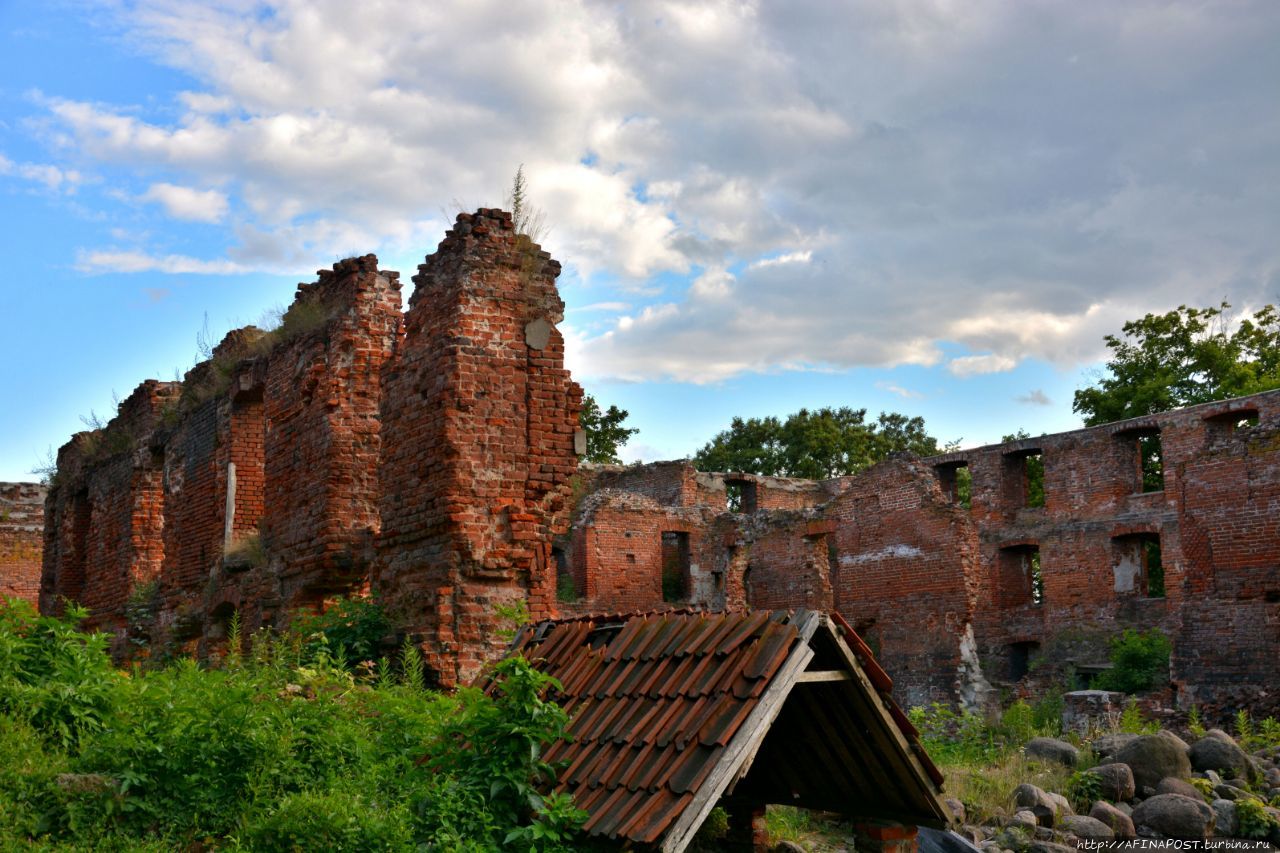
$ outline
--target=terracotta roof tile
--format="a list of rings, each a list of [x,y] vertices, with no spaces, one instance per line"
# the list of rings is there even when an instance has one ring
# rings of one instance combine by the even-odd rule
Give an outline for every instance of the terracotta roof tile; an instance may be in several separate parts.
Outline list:
[[[590,816],[584,830],[591,835],[651,845],[668,831],[717,765],[770,684],[802,640],[791,615],[766,611],[718,613],[670,611],[654,613],[577,617],[522,630],[513,649],[562,682],[556,698],[570,714],[569,737],[550,746],[543,757],[560,767],[557,788],[568,791]],[[878,689],[887,679],[858,639],[848,643]],[[890,701],[898,727],[911,742],[916,734]],[[842,620],[837,620],[848,637],[857,638]],[[860,770],[849,766],[844,772],[857,774]]]

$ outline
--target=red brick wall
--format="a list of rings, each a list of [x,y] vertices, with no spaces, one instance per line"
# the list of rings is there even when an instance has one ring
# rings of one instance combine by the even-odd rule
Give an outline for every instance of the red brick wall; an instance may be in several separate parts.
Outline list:
[[[534,616],[550,614],[554,609],[555,569],[551,556],[551,538],[567,529],[569,481],[578,467],[574,450],[581,391],[563,367],[563,339],[556,327],[564,312],[555,284],[560,265],[513,230],[509,214],[483,209],[474,215],[464,214],[419,270],[406,319],[406,335],[388,374],[383,399],[382,519],[377,586],[419,639],[436,678],[446,685],[468,678],[502,646],[494,607],[523,599]]]
[[[43,545],[45,486],[32,483],[0,483],[0,596],[38,603]]]
[[[907,459],[894,459],[877,465],[846,482],[844,491],[826,507],[826,517],[835,523],[833,581],[836,608],[877,650],[881,663],[894,679],[898,699],[914,706],[936,700],[951,701],[956,698],[961,669],[960,642],[973,621],[978,592],[970,580],[976,561],[976,536],[964,512],[944,499],[928,467]]]

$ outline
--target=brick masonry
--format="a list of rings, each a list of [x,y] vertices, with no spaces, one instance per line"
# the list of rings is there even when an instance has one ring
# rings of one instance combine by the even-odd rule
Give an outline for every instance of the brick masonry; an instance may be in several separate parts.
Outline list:
[[[855,476],[820,482],[694,471],[686,461],[632,466],[578,466],[580,390],[564,368],[557,262],[514,231],[509,214],[486,209],[463,215],[418,270],[404,314],[398,273],[379,270],[375,256],[346,259],[302,285],[280,329],[233,331],[180,382],[144,381],[104,429],[78,434],[62,448],[44,509],[40,607],[56,613],[66,598],[89,606],[95,626],[114,632],[122,651],[138,638],[206,654],[219,648],[232,612],[246,627],[283,626],[298,608],[320,609],[331,596],[373,590],[387,606],[400,632],[422,647],[436,684],[464,683],[502,649],[500,610],[523,603],[533,617],[658,608],[806,607],[837,610],[866,637],[894,678],[902,702],[957,701],[980,706],[996,686],[1029,691],[1040,677],[1093,667],[1105,658],[1107,640],[1126,627],[1161,626],[1175,641],[1171,678],[1184,699],[1206,702],[1265,702],[1280,639],[1280,392],[929,458],[895,457]],[[0,524],[0,579],[19,597],[34,596],[38,491],[22,484],[1,487],[11,520]],[[1164,479],[1144,493],[1139,442],[1159,435]],[[1044,464],[1044,506],[1028,506],[1027,457]],[[958,501],[962,468],[971,482],[969,506]],[[1153,573],[1156,546],[1163,569],[1163,594]]]
[[[45,487],[31,483],[0,483],[0,596],[20,599],[35,604],[38,600],[43,544]]]

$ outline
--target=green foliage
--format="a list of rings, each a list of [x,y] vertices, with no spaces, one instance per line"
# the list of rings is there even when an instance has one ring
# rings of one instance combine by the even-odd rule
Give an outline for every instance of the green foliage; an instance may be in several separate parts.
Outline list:
[[[563,795],[542,793],[555,779],[554,769],[540,758],[542,747],[563,734],[569,720],[564,710],[543,696],[560,687],[558,681],[535,670],[520,656],[499,661],[490,672],[497,685],[491,702],[475,689],[462,690],[459,712],[447,721],[428,751],[427,767],[471,792],[482,791],[484,809],[498,829],[489,839],[500,848],[539,851],[570,849],[567,844],[587,817]]]
[[[765,820],[766,831],[770,841],[775,844],[784,841],[799,843],[805,841],[807,835],[814,830],[814,822],[811,814],[808,810],[786,806],[771,806],[766,809]]]
[[[1048,736],[1056,736],[1061,734],[1062,724],[1062,715],[1065,703],[1062,689],[1058,688],[1047,693],[1036,702],[1032,710],[1032,724],[1037,734]]]
[[[1124,324],[1121,337],[1108,335],[1105,339],[1111,352],[1106,375],[1094,386],[1076,391],[1072,409],[1083,416],[1088,426],[1165,411],[1189,405],[1280,388],[1280,312],[1271,304],[1242,319],[1235,331],[1230,331],[1229,303],[1224,302],[1216,308],[1190,308],[1185,305],[1163,315],[1150,315]]]
[[[293,632],[303,639],[303,654],[308,659],[313,659],[323,650],[349,667],[354,667],[365,661],[375,660],[380,656],[382,639],[392,631],[391,623],[382,606],[372,596],[352,596],[327,600],[321,613],[299,611],[294,614],[292,622]]]
[[[728,812],[722,807],[717,806],[711,810],[701,826],[697,830],[692,845],[692,849],[719,849],[718,843],[726,836],[730,828]]]
[[[519,629],[529,621],[530,617],[527,600],[520,598],[507,603],[498,603],[494,605],[494,611],[502,626],[495,631],[497,636],[507,642],[511,642]]]
[[[1206,801],[1211,803],[1217,796],[1215,792],[1213,783],[1209,779],[1196,778],[1192,777],[1189,781]]]
[[[631,437],[639,432],[638,428],[630,428],[623,425],[629,415],[628,411],[619,408],[615,405],[611,405],[604,411],[592,395],[584,393],[579,421],[581,428],[586,432],[587,452],[581,459],[588,462],[607,464],[618,464],[622,462],[617,452]]]
[[[73,746],[83,735],[102,729],[111,705],[113,690],[119,677],[112,669],[106,654],[108,637],[102,633],[84,634],[75,628],[87,615],[87,611],[68,602],[65,617],[38,616],[30,604],[14,599],[0,599],[0,711],[28,723],[51,743],[63,747]]]
[[[924,457],[939,451],[937,441],[927,434],[922,417],[909,418],[897,413],[881,413],[876,422],[867,423],[865,409],[842,408],[802,409],[782,421],[775,417],[742,419],[735,416],[728,430],[722,431],[697,452],[692,462],[699,470],[824,479],[856,473],[896,452],[908,451]]]
[[[494,668],[492,698],[472,689],[453,699],[422,690],[422,662],[415,648],[403,667],[416,686],[395,684],[384,661],[375,679],[372,666],[354,676],[321,644],[309,658],[301,654],[303,638],[256,633],[241,653],[236,618],[223,667],[211,670],[188,660],[126,675],[112,671],[102,637],[75,631],[81,611],[60,620],[36,616],[27,605],[7,603],[0,610],[0,849],[160,850],[219,847],[258,850],[507,850],[570,850],[583,817],[566,794],[543,796],[553,783],[552,769],[538,758],[543,745],[564,733],[565,713],[542,695],[555,684],[518,658]]]
[[[247,850],[266,851],[324,850],[329,851],[401,851],[413,848],[412,823],[409,810],[403,806],[389,810],[369,801],[361,794],[347,791],[306,792],[287,795],[271,811],[252,817],[236,839]]]
[[[1188,730],[1195,740],[1205,737],[1206,731],[1197,706],[1193,704],[1188,713]]]
[[[1099,676],[1096,683],[1098,689],[1135,693],[1143,692],[1167,681],[1171,646],[1170,640],[1160,629],[1154,628],[1146,632],[1128,629],[1110,641],[1110,661],[1113,667]]]
[[[1037,728],[1035,718],[1035,710],[1023,700],[1019,699],[1003,712],[1001,718],[1001,728],[1008,738],[1015,742],[1026,742],[1037,735]]]
[[[911,708],[908,712],[909,719],[920,732],[927,751],[940,764],[973,764],[993,762],[1008,747],[998,731],[988,726],[980,716],[964,711],[958,712],[944,703],[934,702],[928,706]]]
[[[1280,823],[1273,815],[1266,811],[1265,806],[1259,799],[1249,796],[1235,801],[1236,814],[1238,823],[1238,830],[1237,834],[1241,837],[1253,839],[1266,839]]]
[[[1067,786],[1066,795],[1075,810],[1082,814],[1087,814],[1094,801],[1100,799],[1102,788],[1102,778],[1090,770],[1075,772],[1071,777]]]
[[[1153,734],[1160,730],[1160,724],[1144,717],[1137,703],[1136,699],[1130,698],[1122,711],[1116,727],[1119,732],[1138,735]]]

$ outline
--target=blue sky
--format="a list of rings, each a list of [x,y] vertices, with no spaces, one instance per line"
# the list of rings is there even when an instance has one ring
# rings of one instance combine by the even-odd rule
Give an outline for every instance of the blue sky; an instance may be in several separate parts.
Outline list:
[[[1143,313],[1228,299],[1241,310],[1280,300],[1280,92],[1280,5],[1268,2],[997,3],[902,0],[840,4],[511,2],[228,2],[0,0],[0,196],[7,266],[0,317],[0,480],[24,480],[43,456],[149,376],[168,379],[191,366],[203,323],[217,336],[290,302],[294,286],[341,257],[372,251],[407,278],[459,208],[497,205],[520,163],[551,228],[542,243],[566,266],[561,281],[571,369],[601,401],[626,407],[641,433],[623,455],[648,459],[688,456],[736,415],[784,415],[803,406],[848,405],[924,416],[933,435],[972,446],[1024,427],[1033,434],[1076,427],[1070,397],[1104,358],[1103,336]]]

